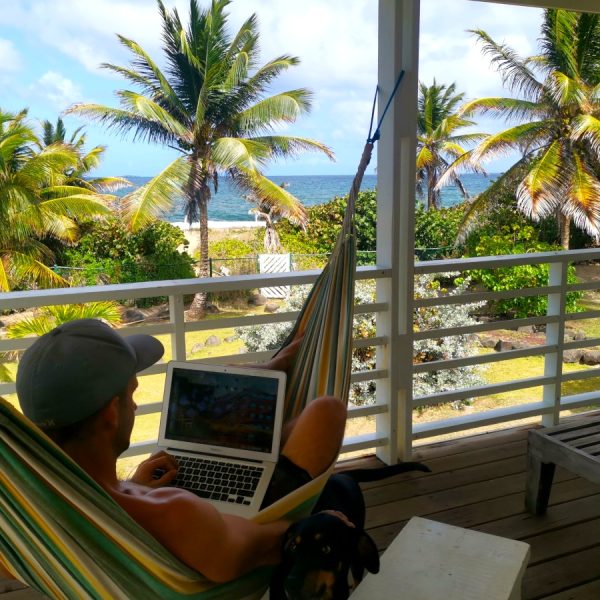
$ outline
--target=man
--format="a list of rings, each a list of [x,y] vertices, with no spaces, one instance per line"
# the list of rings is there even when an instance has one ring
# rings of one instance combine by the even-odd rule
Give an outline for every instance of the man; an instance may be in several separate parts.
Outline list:
[[[23,413],[40,427],[104,489],[135,520],[182,561],[216,583],[229,581],[259,566],[277,564],[280,560],[282,535],[290,523],[283,521],[260,525],[239,517],[221,514],[210,504],[187,491],[167,486],[175,477],[177,466],[175,460],[165,452],[158,453],[141,463],[130,481],[119,481],[116,472],[117,457],[129,447],[136,405],[132,397],[138,384],[136,374],[161,359],[164,349],[159,341],[149,335],[135,335],[124,338],[107,325],[95,319],[83,319],[64,324],[37,339],[21,358],[16,381],[17,392]],[[271,502],[325,471],[337,455],[343,437],[346,415],[345,406],[335,397],[322,397],[311,402],[294,422],[287,424],[283,433],[281,457],[268,494]],[[297,340],[263,367],[288,371],[299,344]]]

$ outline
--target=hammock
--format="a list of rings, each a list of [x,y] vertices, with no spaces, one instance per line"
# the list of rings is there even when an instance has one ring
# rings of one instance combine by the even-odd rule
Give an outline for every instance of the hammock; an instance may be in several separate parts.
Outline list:
[[[224,584],[211,583],[179,561],[134,521],[76,464],[34,425],[5,401],[0,398],[0,559],[18,579],[53,598],[120,598],[221,600],[260,598],[267,588],[271,569],[258,569],[240,579]],[[342,229],[331,257],[313,287],[285,345],[300,335],[304,336],[288,379],[284,420],[288,420],[298,415],[309,401],[323,395],[334,395],[347,401],[350,382],[356,246],[353,217],[356,196],[373,148],[373,141],[368,141],[351,190]],[[260,512],[254,519],[259,523],[283,518],[294,520],[309,514],[333,466],[327,472]]]
[[[0,397],[0,562],[18,579],[53,598],[80,600],[85,598],[109,600],[138,598],[162,600],[249,600],[261,597],[267,589],[272,568],[260,568],[230,583],[218,584],[210,582],[178,560],[141,527],[98,485],[38,428]],[[315,283],[283,348],[300,335],[304,336],[287,382],[284,421],[296,417],[308,402],[322,395],[333,395],[347,402],[350,385],[356,245],[354,222],[355,201],[384,116],[403,75],[402,71],[374,134],[368,138],[351,190],[341,232],[328,262]],[[258,513],[254,520],[262,524],[283,518],[296,520],[309,514],[333,468],[333,463],[325,473]]]

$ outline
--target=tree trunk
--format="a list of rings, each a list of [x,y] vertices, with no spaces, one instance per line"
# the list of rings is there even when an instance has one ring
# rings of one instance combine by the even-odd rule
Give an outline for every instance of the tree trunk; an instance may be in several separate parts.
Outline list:
[[[435,210],[439,209],[438,195],[436,192],[435,187],[437,184],[437,178],[433,172],[427,172],[428,192],[428,210]]]
[[[208,216],[207,213],[208,203],[210,196],[210,191],[204,178],[200,184],[200,189],[196,192],[198,200],[199,214],[200,223],[199,227],[200,245],[199,243],[200,258],[198,272],[198,278],[205,278],[209,276]],[[188,317],[195,319],[200,319],[205,316],[207,301],[207,292],[196,293],[188,311]]]
[[[559,215],[559,221],[560,239],[561,247],[565,250],[569,250],[570,238],[570,217],[560,212]]]

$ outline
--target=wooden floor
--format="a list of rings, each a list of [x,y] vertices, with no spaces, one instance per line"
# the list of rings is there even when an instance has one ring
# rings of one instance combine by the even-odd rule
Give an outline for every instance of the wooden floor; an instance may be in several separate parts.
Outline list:
[[[412,473],[371,484],[362,484],[367,505],[367,529],[381,551],[385,549],[411,516],[419,516],[449,524],[523,541],[531,545],[531,559],[524,578],[523,599],[570,600],[600,600],[600,487],[561,469],[557,469],[547,514],[540,518],[524,512],[527,428],[482,435],[420,448],[415,459],[426,463],[432,470],[432,474]],[[351,462],[347,466],[375,466],[375,458]]]
[[[367,504],[367,528],[380,550],[384,550],[411,516],[420,516],[446,523],[524,541],[531,545],[531,560],[524,578],[523,598],[527,600],[596,600],[600,598],[600,487],[562,470],[557,470],[547,515],[538,518],[524,512],[524,498],[527,428],[487,434],[423,447],[416,452],[416,459],[425,462],[432,470],[432,474],[410,473],[383,481],[362,486]],[[5,591],[0,580],[1,600],[27,600],[41,597],[28,590]],[[373,458],[342,462],[342,468],[373,466],[378,462]]]

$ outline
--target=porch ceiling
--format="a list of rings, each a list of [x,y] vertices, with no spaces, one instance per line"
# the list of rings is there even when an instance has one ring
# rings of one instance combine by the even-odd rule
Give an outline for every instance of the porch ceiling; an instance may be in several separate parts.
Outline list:
[[[501,4],[505,4],[536,7],[543,8],[563,8],[580,12],[596,12],[600,13],[600,5],[597,0],[474,0],[472,1],[485,2],[492,2]]]

